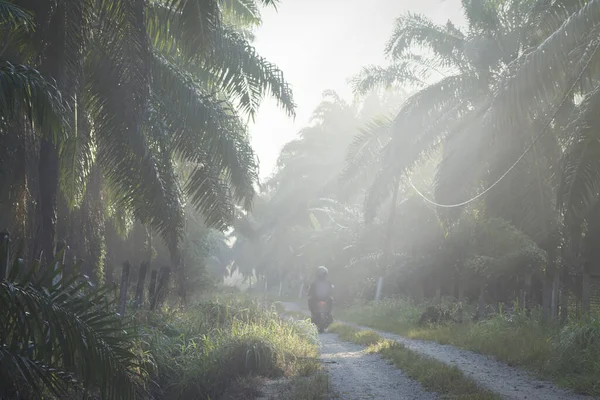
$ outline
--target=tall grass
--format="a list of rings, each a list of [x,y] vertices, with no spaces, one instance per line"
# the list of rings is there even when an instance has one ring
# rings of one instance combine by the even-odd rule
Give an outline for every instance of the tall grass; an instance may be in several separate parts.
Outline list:
[[[259,376],[273,378],[287,376],[306,376],[317,370],[318,335],[315,329],[308,324],[292,323],[280,320],[276,312],[253,301],[232,298],[222,301],[202,301],[187,309],[186,313],[138,314],[143,333],[140,351],[146,355],[147,365],[154,379],[153,395],[157,398],[169,400],[182,399],[205,399],[218,397],[229,386],[244,377]]]
[[[499,360],[513,366],[522,367],[536,372],[541,376],[578,392],[600,396],[600,318],[596,317],[583,320],[574,320],[563,326],[541,324],[539,312],[535,311],[528,313],[517,308],[509,314],[501,310],[478,322],[471,321],[469,310],[463,310],[466,322],[460,323],[451,322],[419,326],[419,317],[429,305],[425,304],[418,305],[410,301],[401,299],[383,301],[377,304],[368,304],[352,307],[344,311],[343,318],[356,323],[399,334],[408,338],[434,341],[443,344],[447,344],[495,357]],[[441,307],[447,307],[452,313],[456,313],[456,307],[447,304]]]
[[[374,331],[366,330],[358,330],[352,327],[339,323],[333,323],[329,330],[339,335],[340,339],[367,346],[366,353],[379,354],[400,369],[409,377],[421,383],[426,390],[438,393],[441,398],[481,400],[494,400],[500,397],[478,386],[455,366],[449,366],[436,360],[422,356],[398,343],[393,341],[384,339]]]

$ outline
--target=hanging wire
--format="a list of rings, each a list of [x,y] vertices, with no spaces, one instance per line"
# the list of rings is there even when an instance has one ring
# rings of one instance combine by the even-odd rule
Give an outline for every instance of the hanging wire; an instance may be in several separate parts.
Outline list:
[[[570,88],[564,96],[561,102],[546,123],[540,132],[536,135],[534,139],[521,155],[517,159],[498,179],[482,192],[467,200],[459,203],[451,204],[442,204],[428,198],[414,186],[409,176],[408,183],[413,189],[423,200],[432,205],[439,208],[458,208],[469,204],[477,200],[485,195],[502,181],[518,164],[534,146],[537,142],[548,129],[558,113],[570,95],[575,89],[577,85],[581,80],[583,75],[588,68],[590,63],[597,53],[600,48],[600,41],[597,42],[594,50],[581,71]]]

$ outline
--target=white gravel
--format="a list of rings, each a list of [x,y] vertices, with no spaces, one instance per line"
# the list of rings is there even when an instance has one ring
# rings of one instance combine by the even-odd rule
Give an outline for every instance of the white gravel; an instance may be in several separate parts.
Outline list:
[[[329,375],[333,391],[343,400],[362,400],[371,399],[392,400],[403,399],[407,400],[420,399],[428,400],[438,399],[435,394],[424,391],[420,384],[406,377],[400,370],[389,364],[376,354],[365,354],[364,347],[346,342],[340,341],[336,334],[325,333],[320,335],[322,345],[321,358]]]
[[[491,357],[433,342],[407,339],[398,335],[374,330],[383,337],[403,344],[409,349],[447,364],[456,366],[466,375],[481,386],[507,399],[522,400],[588,400],[594,397],[578,395],[558,387],[550,382],[539,380],[527,372],[504,364]],[[338,348],[342,355],[353,351],[344,351],[343,348],[354,348],[351,345],[338,341],[335,335],[328,336],[322,335],[324,343],[323,353],[332,354]],[[364,357],[342,357],[345,361],[339,365],[351,364],[358,370],[362,369],[359,364],[372,365]],[[369,398],[394,399],[431,398],[429,397],[408,397],[400,396],[389,389],[388,394],[383,397],[342,397],[344,399],[360,399]],[[294,303],[282,303],[288,310],[301,311],[300,307]],[[354,381],[363,381],[358,378],[344,378],[344,384]],[[349,323],[347,324],[358,329],[374,329]],[[332,374],[332,381],[335,385],[335,379],[341,379],[347,374],[342,371],[340,377],[334,379]],[[402,375],[399,386],[402,387],[407,379]],[[387,372],[383,375],[385,380],[392,377]],[[351,396],[351,390],[343,389],[349,394],[346,396]],[[392,387],[390,382],[385,387]],[[387,364],[386,368],[393,368]],[[330,370],[335,374],[334,368]],[[331,350],[325,350],[329,346]],[[367,376],[370,372],[364,372]],[[348,373],[348,377],[354,376]]]

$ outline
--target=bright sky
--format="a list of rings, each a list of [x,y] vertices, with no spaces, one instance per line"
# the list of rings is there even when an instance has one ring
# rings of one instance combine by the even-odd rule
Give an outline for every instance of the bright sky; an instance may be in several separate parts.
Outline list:
[[[283,145],[294,138],[300,129],[308,124],[311,113],[319,103],[325,90],[332,89],[349,101],[353,97],[347,79],[358,73],[363,65],[384,64],[383,49],[393,29],[395,19],[407,11],[425,14],[438,23],[444,23],[449,19],[457,23],[463,19],[459,0],[282,0],[277,10],[268,9],[263,11],[263,24],[256,32],[255,46],[260,54],[281,68],[286,79],[292,86],[297,108],[296,120],[289,117],[270,99],[264,102],[250,131],[252,136],[252,144],[259,158],[261,179],[268,177],[273,171],[279,152]]]

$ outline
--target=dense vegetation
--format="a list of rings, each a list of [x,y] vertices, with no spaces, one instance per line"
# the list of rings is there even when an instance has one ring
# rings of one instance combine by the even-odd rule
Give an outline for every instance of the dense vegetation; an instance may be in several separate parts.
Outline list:
[[[273,96],[286,114],[294,116],[295,102],[281,71],[253,49],[253,29],[261,23],[259,8],[276,6],[277,0],[0,0],[0,229],[8,229],[0,238],[0,309],[7,311],[0,322],[0,398],[216,398],[251,376],[303,375],[316,371],[313,329],[283,321],[264,304],[198,300],[200,294],[228,273],[240,272],[251,284],[296,297],[317,265],[327,265],[348,318],[406,335],[445,342],[494,355],[510,363],[527,366],[585,392],[598,394],[600,328],[594,302],[600,259],[595,243],[600,239],[600,52],[600,0],[462,0],[466,23],[437,25],[423,15],[400,15],[385,49],[388,65],[366,66],[351,80],[356,97],[351,103],[327,90],[308,127],[282,149],[274,174],[258,189],[258,162],[249,143],[247,127],[265,96]],[[134,269],[121,289],[160,269],[158,288],[173,289],[167,301],[160,301],[151,282],[150,297],[119,298],[111,285],[129,274],[126,260]],[[381,352],[401,364],[412,359],[402,349],[382,347]],[[386,302],[371,305],[380,277]]]
[[[235,263],[242,272],[254,271],[275,285],[284,280],[307,279],[311,268],[320,264],[328,266],[345,299],[373,297],[375,279],[384,275],[384,295],[404,295],[418,299],[451,296],[460,302],[480,300],[483,305],[519,301],[524,308],[541,306],[545,319],[554,319],[560,312],[564,319],[578,305],[579,315],[590,312],[592,275],[597,275],[595,247],[600,176],[597,167],[598,125],[593,117],[598,89],[598,59],[596,31],[599,3],[571,1],[540,2],[516,0],[496,2],[463,1],[467,25],[435,25],[424,16],[409,14],[400,17],[386,48],[388,66],[367,66],[352,80],[358,101],[349,105],[330,91],[315,112],[312,124],[282,150],[277,169],[267,184],[234,247]]]
[[[337,302],[348,305],[374,300],[377,280],[383,276],[382,297],[408,298],[393,306],[354,309],[354,320],[368,324],[369,316],[380,315],[371,325],[404,333],[417,328],[420,316],[426,323],[450,323],[447,335],[424,330],[414,336],[440,340],[497,356],[505,361],[530,367],[561,380],[580,390],[597,394],[599,389],[592,376],[598,371],[596,344],[599,338],[597,309],[598,251],[600,191],[598,98],[600,2],[512,0],[500,1],[462,1],[466,23],[437,25],[423,15],[401,15],[386,46],[387,66],[366,66],[351,80],[357,97],[351,105],[328,91],[310,126],[301,131],[298,138],[284,147],[275,170],[233,246],[233,265],[242,273],[265,281],[273,292],[297,297],[301,286],[312,278],[312,267],[326,265],[335,284]],[[435,306],[405,308],[405,302]],[[408,329],[399,325],[410,319]]]
[[[259,55],[252,46],[252,30],[261,22],[259,8],[275,6],[275,1],[209,0],[146,0],[1,1],[0,9],[0,230],[0,281],[0,397],[4,399],[57,398],[148,399],[216,398],[244,383],[245,378],[307,375],[315,371],[317,350],[311,326],[301,327],[280,320],[267,304],[235,300],[220,301],[196,299],[227,272],[214,250],[226,246],[223,231],[234,223],[238,212],[250,209],[258,177],[258,164],[249,143],[246,121],[254,116],[264,96],[273,96],[287,114],[294,115],[293,96],[280,70]],[[153,272],[147,297],[143,277]],[[120,295],[109,285],[120,282]]]

